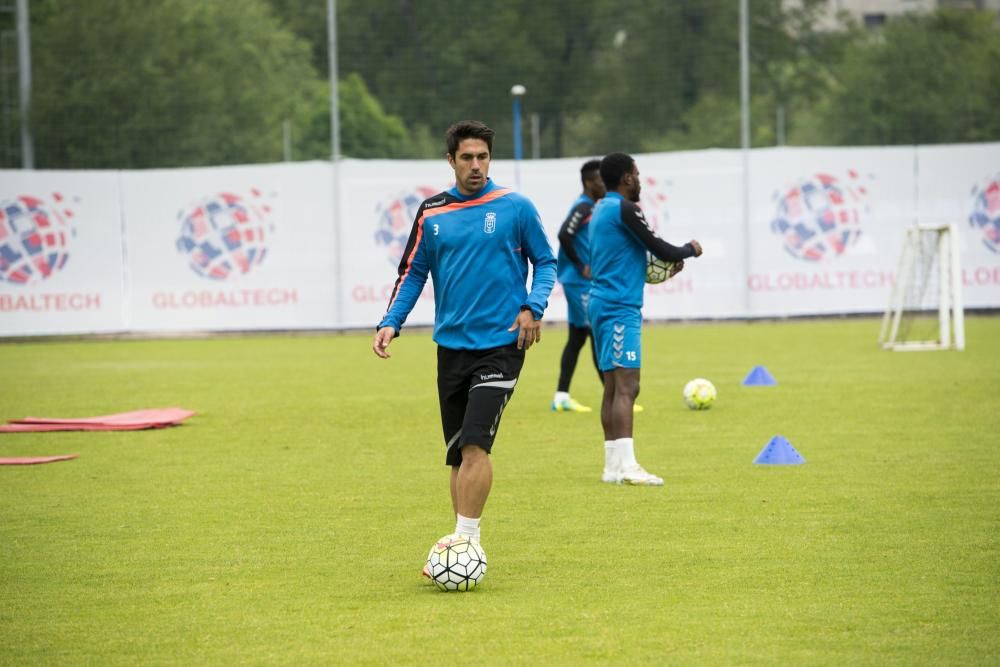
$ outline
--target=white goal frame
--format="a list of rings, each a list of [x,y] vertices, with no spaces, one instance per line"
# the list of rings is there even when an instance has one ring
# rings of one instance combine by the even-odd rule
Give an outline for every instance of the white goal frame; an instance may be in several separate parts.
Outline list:
[[[961,272],[957,224],[944,225],[915,225],[907,230],[887,309],[884,314],[878,343],[884,348],[898,351],[955,349],[963,350],[965,346],[964,313],[961,291]],[[936,245],[938,278],[938,331],[936,340],[898,340],[901,319],[907,307],[906,298],[914,265],[920,250],[921,233],[936,232],[938,236]]]

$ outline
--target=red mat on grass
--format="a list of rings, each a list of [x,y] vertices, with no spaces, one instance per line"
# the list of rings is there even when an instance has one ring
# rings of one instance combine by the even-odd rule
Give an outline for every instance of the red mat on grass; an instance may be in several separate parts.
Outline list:
[[[50,456],[32,457],[24,457],[0,458],[0,465],[27,465],[48,463],[74,459],[78,457],[77,453],[69,455]]]
[[[92,431],[133,430],[165,427],[175,425],[195,414],[196,412],[175,407],[169,408],[149,409],[85,418],[65,418],[27,417],[20,419],[10,420],[8,424],[0,425],[0,432],[36,432],[78,430]]]
[[[109,431],[138,430],[167,427],[174,424],[152,423],[139,423],[120,425],[116,424],[56,423],[9,423],[0,425],[0,433],[37,432],[72,431]]]

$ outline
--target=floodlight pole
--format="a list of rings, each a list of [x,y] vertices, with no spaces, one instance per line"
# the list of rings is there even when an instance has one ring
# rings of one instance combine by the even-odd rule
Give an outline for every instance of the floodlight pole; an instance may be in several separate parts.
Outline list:
[[[748,0],[740,0],[739,25],[740,67],[741,138],[742,176],[742,209],[744,240],[744,281],[743,288],[744,292],[745,316],[750,317],[751,300],[749,286],[751,252],[750,235],[751,214],[750,209],[750,150],[751,146],[750,133],[750,81],[749,58],[749,9]]]
[[[521,120],[522,115],[521,104],[521,99],[526,92],[526,88],[522,84],[517,84],[511,87],[511,92],[513,100],[513,129],[514,151],[514,165],[515,189],[520,191],[520,162],[522,158],[522,143]]]
[[[344,255],[341,241],[339,208],[340,204],[340,160],[341,156],[339,110],[339,77],[337,57],[336,0],[327,0],[328,61],[329,65],[330,101],[332,188],[332,216],[335,298],[335,314],[337,325],[341,327],[344,323],[344,300],[343,267]]]
[[[30,30],[28,0],[16,0],[18,47],[19,79],[19,95],[21,134],[22,169],[34,169],[34,160],[33,139],[30,126],[31,70]]]
[[[331,146],[331,157],[335,163],[340,157],[341,152],[340,141],[339,110],[339,91],[337,49],[336,14],[336,0],[327,0],[328,61],[329,65],[330,100]]]
[[[537,112],[530,114],[530,121],[532,140],[532,159],[536,160],[540,159],[540,117]]]

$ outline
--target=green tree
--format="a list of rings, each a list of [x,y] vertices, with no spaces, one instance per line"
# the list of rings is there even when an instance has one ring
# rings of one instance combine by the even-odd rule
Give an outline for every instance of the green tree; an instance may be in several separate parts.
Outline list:
[[[563,0],[559,2],[512,0],[487,6],[457,5],[451,0],[337,0],[342,153],[354,157],[439,157],[443,129],[460,118],[481,118],[499,131],[494,153],[501,158],[513,155],[510,86],[525,84],[525,149],[530,150],[529,119],[537,113],[543,157],[739,145],[739,57],[738,4],[729,0]],[[35,93],[32,116],[38,166],[52,168],[156,167],[276,161],[282,159],[282,125],[292,123],[293,159],[325,159],[330,155],[326,3],[310,0],[170,0],[124,3],[120,0],[32,0]],[[782,112],[787,143],[899,143],[995,140],[1000,137],[1000,46],[994,17],[973,12],[945,12],[901,18],[877,32],[819,30],[817,25],[825,0],[755,0],[751,5],[752,142],[756,147],[776,141],[776,113]]]
[[[306,41],[310,46],[310,59],[314,68],[325,79],[329,79],[329,61],[327,15],[327,3],[323,0],[268,0],[275,14],[282,22],[284,27]],[[350,30],[350,22],[341,21],[341,29]]]
[[[435,137],[429,158],[441,155],[441,136],[448,125],[461,118],[480,118],[500,133],[493,152],[500,157],[512,156],[512,84],[524,84],[529,90],[524,102],[526,127],[529,114],[538,112],[542,125],[545,155],[561,153],[561,129],[565,111],[587,103],[587,87],[594,83],[590,77],[597,27],[597,8],[608,0],[582,0],[563,4],[515,0],[485,7],[467,6],[458,11],[452,0],[338,0],[338,61],[341,74],[358,72],[389,114],[401,117],[415,136]],[[271,0],[288,8],[301,5],[304,0]],[[314,30],[311,39],[319,39]]]
[[[737,3],[711,0],[703,3],[664,3],[642,17],[654,28],[638,28],[633,46],[631,35],[624,47],[620,97],[629,91],[667,88],[673,95],[657,99],[650,93],[651,109],[635,108],[630,141],[642,150],[683,150],[713,147],[737,147],[741,144],[739,79],[739,15]],[[777,139],[778,112],[783,113],[785,134],[795,138],[796,126],[813,127],[809,122],[816,104],[826,95],[833,81],[830,68],[854,36],[849,32],[825,32],[817,29],[825,3],[815,0],[804,0],[790,8],[778,0],[760,0],[750,4],[751,146],[773,145]]]
[[[739,62],[738,5],[730,0],[707,0],[654,3],[643,0],[580,0],[542,3],[531,0],[509,0],[479,11],[474,5],[457,10],[452,0],[338,0],[338,60],[341,73],[358,72],[389,114],[400,117],[411,129],[436,136],[455,119],[474,116],[491,124],[501,134],[493,151],[499,158],[512,155],[511,84],[525,84],[525,125],[533,113],[540,118],[542,156],[597,154],[614,150],[643,151],[647,146],[698,147],[739,144]],[[775,110],[781,105],[792,126],[809,111],[831,82],[827,66],[840,56],[833,47],[843,41],[840,37],[813,29],[825,1],[805,0],[787,12],[780,0],[756,0],[752,5],[752,55],[755,145],[773,143]],[[313,44],[314,62],[326,65],[325,7],[310,0],[270,0],[288,24]]]
[[[909,15],[892,21],[849,52],[837,71],[839,85],[832,95],[824,120],[827,131],[838,144],[908,144],[999,140],[1000,131],[1000,32],[994,15],[985,12],[943,11],[925,15]]]
[[[400,117],[386,113],[381,104],[370,92],[359,74],[353,73],[339,81],[339,98],[341,153],[347,158],[417,158],[426,156],[435,149],[438,155],[442,152],[441,143],[420,132],[410,132]],[[312,85],[308,109],[293,127],[295,159],[329,159],[331,153],[330,126],[329,83],[317,81]]]
[[[35,96],[32,116],[38,166],[45,168],[134,168],[279,161],[282,156],[282,123],[303,113],[310,83],[318,77],[309,63],[308,45],[281,26],[264,0],[242,0],[238,3],[168,0],[151,3],[124,3],[119,0],[47,0],[45,22],[33,31]]]
[[[586,112],[592,119],[578,127],[572,143],[588,147],[587,152],[597,154],[613,151],[639,152],[651,137],[685,131],[683,114],[710,90],[717,90],[738,100],[738,86],[732,75],[738,75],[734,3],[723,0],[708,0],[698,3],[645,3],[640,0],[627,0],[620,12],[613,6],[605,7],[599,22],[605,26],[604,36],[595,55],[593,96]]]

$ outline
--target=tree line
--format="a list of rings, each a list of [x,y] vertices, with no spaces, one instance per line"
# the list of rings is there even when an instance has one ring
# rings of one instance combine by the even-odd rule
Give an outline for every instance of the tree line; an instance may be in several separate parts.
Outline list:
[[[498,129],[497,157],[512,156],[512,84],[525,85],[523,128],[526,150],[547,157],[600,155],[612,151],[644,152],[739,146],[740,128],[738,3],[731,0],[683,0],[653,3],[640,0],[519,0],[473,4],[441,0],[337,0],[337,60],[342,154],[358,158],[427,158],[441,156],[443,129],[459,118],[480,118]],[[121,0],[31,0],[33,94],[30,114],[37,168],[147,168],[325,159],[330,157],[329,64],[326,3],[315,0],[164,0],[126,3]],[[1000,28],[995,13],[953,10],[904,15],[873,31],[842,20],[840,29],[829,29],[822,0],[805,0],[787,9],[780,0],[755,0],[749,5],[752,145],[878,145],[1000,141]],[[0,152],[0,167],[19,167],[15,150]],[[18,123],[6,123],[3,146],[13,145]],[[6,76],[17,68],[5,61]]]

